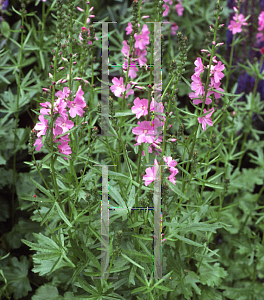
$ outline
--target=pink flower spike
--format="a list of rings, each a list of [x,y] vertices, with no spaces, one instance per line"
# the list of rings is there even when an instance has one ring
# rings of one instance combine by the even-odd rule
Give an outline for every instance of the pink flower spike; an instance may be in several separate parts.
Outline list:
[[[206,129],[206,124],[210,125],[208,126],[213,126],[213,123],[211,119],[210,118],[213,112],[214,112],[214,108],[213,108],[208,111],[212,111],[210,113],[202,117],[198,117],[198,122],[201,123],[202,123],[202,126],[204,132]],[[205,110],[204,108],[204,115],[207,111],[206,108]]]

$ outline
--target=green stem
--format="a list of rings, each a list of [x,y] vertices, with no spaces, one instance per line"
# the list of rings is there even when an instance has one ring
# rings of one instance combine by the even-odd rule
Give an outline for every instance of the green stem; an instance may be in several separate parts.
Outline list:
[[[21,45],[20,52],[19,69],[19,73],[17,85],[17,96],[16,107],[15,120],[16,118],[15,125],[14,136],[14,140],[13,155],[14,153],[13,162],[13,173],[12,194],[12,204],[11,206],[12,226],[14,226],[15,210],[15,200],[14,202],[15,194],[16,173],[16,153],[17,151],[16,147],[17,139],[17,132],[19,113],[19,107],[20,89],[20,85],[22,69],[23,52],[24,44],[23,46],[24,40],[24,12],[22,12],[21,17],[22,15],[22,20],[21,25],[22,23],[21,36]]]

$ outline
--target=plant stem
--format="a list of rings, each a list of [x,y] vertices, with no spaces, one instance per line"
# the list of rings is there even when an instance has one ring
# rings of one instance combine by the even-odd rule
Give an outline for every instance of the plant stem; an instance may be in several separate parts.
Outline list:
[[[16,155],[17,151],[16,147],[17,139],[17,132],[19,113],[19,107],[20,89],[20,85],[22,69],[23,52],[24,44],[23,46],[24,40],[24,12],[22,12],[21,17],[22,15],[21,25],[22,23],[21,30],[21,45],[20,52],[19,69],[19,73],[17,85],[17,96],[16,107],[15,120],[16,118],[15,125],[14,136],[14,140],[13,155],[14,153],[13,162],[13,173],[12,194],[11,215],[12,217],[12,226],[14,226],[15,210],[15,203],[14,199],[15,197],[16,169]]]

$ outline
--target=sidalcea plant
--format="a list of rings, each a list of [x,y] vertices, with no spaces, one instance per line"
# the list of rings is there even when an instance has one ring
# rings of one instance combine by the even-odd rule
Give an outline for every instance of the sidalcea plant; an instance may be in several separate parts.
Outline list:
[[[95,79],[101,66],[100,57],[101,50],[99,30],[95,35],[96,22],[89,26],[96,18],[96,7],[86,3],[70,1],[67,5],[61,0],[56,1],[57,23],[56,47],[52,52],[51,72],[39,103],[40,109],[30,138],[31,167],[38,171],[44,185],[32,180],[38,191],[32,195],[21,199],[33,202],[34,220],[46,225],[42,232],[34,234],[35,240],[22,240],[30,249],[38,252],[33,255],[34,272],[51,279],[54,284],[60,282],[66,291],[63,297],[67,299],[137,299],[161,299],[221,299],[222,288],[229,294],[230,282],[227,255],[227,249],[221,249],[221,258],[216,244],[217,236],[238,227],[228,225],[237,203],[224,203],[230,188],[238,188],[227,176],[228,158],[223,158],[222,152],[227,151],[220,139],[223,134],[217,125],[228,118],[225,112],[234,99],[234,94],[228,92],[230,66],[219,56],[223,44],[219,32],[224,26],[220,22],[220,14],[224,9],[217,0],[214,24],[208,23],[212,39],[207,49],[196,48],[196,55],[186,58],[193,45],[188,45],[188,38],[177,29],[184,29],[185,17],[194,10],[188,1],[156,1],[154,7],[152,2],[134,0],[129,17],[106,36],[120,51],[109,59],[115,61],[122,60],[113,73],[111,85],[106,87],[111,94],[109,98],[109,135],[96,135],[103,124],[101,113],[99,78]],[[155,27],[168,16],[172,19],[173,25],[159,37],[162,51],[173,44],[177,55],[170,57],[172,49],[167,49],[166,58],[171,58],[167,67],[163,59],[159,72],[155,73],[155,65],[163,56],[157,58]],[[152,243],[165,245],[157,249],[162,255],[162,278],[154,278],[157,252],[153,252]],[[229,28],[236,36],[246,24],[237,7],[237,14]],[[109,215],[109,235],[104,241],[102,234],[106,205]],[[105,259],[109,265],[106,278],[100,277],[103,271],[101,262]],[[262,248],[259,244],[250,255],[253,261],[255,250],[261,260]],[[120,35],[112,37],[123,24],[124,38]],[[224,167],[218,170],[214,164],[222,159]],[[205,15],[201,1],[194,1],[201,12]],[[230,100],[224,102],[222,110],[216,103],[223,98]],[[161,168],[161,186],[157,188],[158,173]],[[256,271],[250,270],[254,287],[256,278]],[[46,154],[42,160],[36,160],[35,154]],[[172,28],[178,40],[171,39],[170,35]],[[185,90],[185,98],[180,98],[180,90]],[[103,245],[107,247],[108,256],[104,256]],[[93,56],[97,45],[97,64]],[[162,205],[157,211],[157,202],[162,199]],[[191,74],[187,79],[186,70],[189,66]],[[142,23],[149,19],[158,24]],[[161,69],[166,75],[161,82]],[[238,252],[248,254],[243,247]],[[185,106],[187,99],[192,111]],[[221,86],[223,81],[227,83],[223,90]],[[153,220],[155,229],[159,235],[153,233]],[[41,286],[35,294],[39,297]],[[102,202],[109,197],[108,203]],[[123,14],[119,6],[118,13]]]

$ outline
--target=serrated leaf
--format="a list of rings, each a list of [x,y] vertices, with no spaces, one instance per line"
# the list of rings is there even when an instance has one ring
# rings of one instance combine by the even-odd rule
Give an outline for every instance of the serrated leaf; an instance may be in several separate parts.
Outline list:
[[[212,286],[210,287],[218,286],[220,285],[222,280],[221,278],[225,278],[228,274],[222,267],[219,267],[220,263],[216,263],[212,266],[207,263],[203,263],[200,268],[199,271],[201,283],[205,285]]]
[[[12,257],[10,260],[10,266],[2,266],[1,268],[9,285],[10,290],[14,293],[13,298],[15,299],[19,299],[27,296],[29,291],[33,291],[32,290],[28,277],[28,271],[30,264],[29,260],[25,257],[27,256],[22,255],[20,258],[20,262],[16,257]]]

